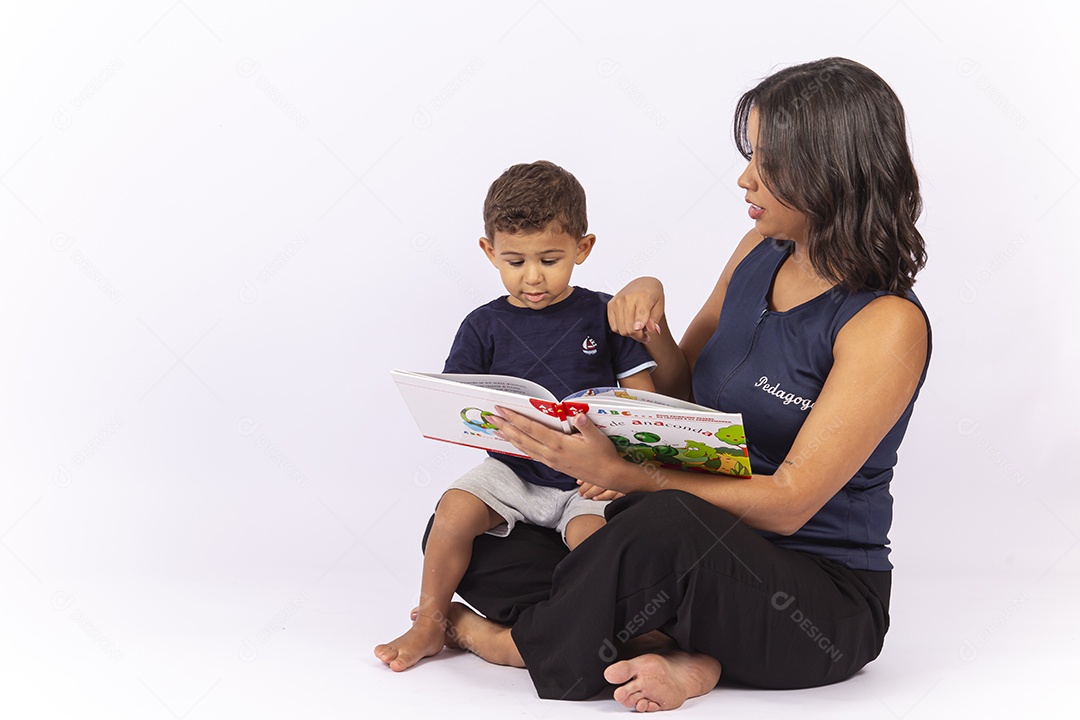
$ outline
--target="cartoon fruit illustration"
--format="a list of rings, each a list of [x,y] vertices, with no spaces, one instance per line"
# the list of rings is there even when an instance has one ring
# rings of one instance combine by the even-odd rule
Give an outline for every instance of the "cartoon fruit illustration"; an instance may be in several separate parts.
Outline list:
[[[714,433],[714,437],[728,444],[738,446],[745,446],[746,442],[745,431],[743,425],[731,425]]]

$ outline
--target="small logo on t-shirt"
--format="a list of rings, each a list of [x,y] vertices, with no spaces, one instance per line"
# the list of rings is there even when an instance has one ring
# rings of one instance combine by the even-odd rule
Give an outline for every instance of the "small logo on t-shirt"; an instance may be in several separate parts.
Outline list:
[[[593,355],[597,353],[597,342],[590,337],[592,336],[587,336],[583,342],[582,347],[583,353],[587,355]]]

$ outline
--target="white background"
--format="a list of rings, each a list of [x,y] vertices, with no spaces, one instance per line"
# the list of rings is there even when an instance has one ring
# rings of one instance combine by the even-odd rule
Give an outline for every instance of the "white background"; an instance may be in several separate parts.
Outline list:
[[[462,698],[530,714],[613,711],[615,704],[555,705],[537,702],[525,675],[457,656],[393,678],[370,655],[370,647],[399,633],[418,585],[420,533],[441,488],[478,454],[421,440],[389,377],[389,369],[439,370],[461,317],[503,290],[476,246],[486,186],[508,165],[544,158],[562,164],[584,183],[597,247],[574,283],[610,292],[641,273],[665,280],[671,324],[680,335],[750,223],[736,178],[744,165],[731,140],[731,113],[740,94],[777,67],[837,54],[863,62],[887,79],[904,103],[926,208],[920,223],[931,258],[916,287],[934,323],[934,359],[895,474],[894,624],[884,656],[859,678],[809,702],[811,707],[899,717],[962,710],[987,714],[1049,711],[1077,672],[1077,626],[1070,599],[1080,569],[1074,371],[1080,358],[1074,218],[1080,193],[1076,26],[1055,3],[939,7],[931,2],[718,4],[572,3],[260,3],[156,0],[138,3],[6,3],[0,14],[0,647],[0,702],[25,716],[200,717],[310,713],[333,716],[403,703],[453,714]],[[782,707],[794,697],[719,690],[697,709]],[[1036,657],[1041,686],[1038,695],[1008,693]]]

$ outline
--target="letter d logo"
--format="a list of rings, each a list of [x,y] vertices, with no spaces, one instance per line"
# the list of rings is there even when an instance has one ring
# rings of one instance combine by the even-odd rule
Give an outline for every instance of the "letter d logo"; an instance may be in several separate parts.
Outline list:
[[[979,62],[969,58],[965,58],[960,61],[956,67],[956,71],[959,76],[963,78],[970,78],[977,72],[981,65]]]
[[[970,281],[965,279],[960,288],[958,293],[962,302],[971,304],[976,301],[978,297],[978,291],[974,285]]]
[[[596,67],[596,72],[601,78],[608,79],[615,75],[621,66],[619,63],[609,58],[603,58],[598,63]]]
[[[259,422],[249,417],[241,417],[237,423],[237,431],[241,436],[246,437],[253,435],[260,426]]]
[[[416,113],[414,114],[413,121],[414,126],[421,130],[425,130],[431,127],[433,120],[433,115],[421,105],[417,109]]]
[[[61,130],[67,129],[72,123],[72,116],[62,105],[58,107],[52,119],[54,126]]]
[[[795,597],[785,592],[779,591],[772,596],[771,603],[776,610],[786,610],[795,601]]]
[[[258,299],[258,291],[254,284],[249,280],[245,280],[238,291],[238,298],[243,302],[248,304],[253,303]]]
[[[261,64],[249,58],[243,58],[237,63],[236,70],[239,76],[246,79],[251,77],[261,68]]]

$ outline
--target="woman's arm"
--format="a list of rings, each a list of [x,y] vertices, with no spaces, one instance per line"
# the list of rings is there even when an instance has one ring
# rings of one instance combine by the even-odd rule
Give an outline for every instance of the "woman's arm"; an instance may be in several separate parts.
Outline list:
[[[643,370],[623,378],[618,381],[620,387],[651,392],[655,392],[655,386],[652,380],[650,370]]]
[[[654,277],[641,277],[630,282],[614,296],[607,306],[609,324],[613,332],[626,336],[643,344],[657,365],[652,372],[652,380],[657,392],[678,397],[687,397],[683,390],[683,384],[688,388],[689,371],[680,349],[672,340],[664,311],[665,297],[662,283]]]
[[[753,527],[783,534],[795,533],[855,474],[907,407],[926,363],[927,329],[923,314],[912,302],[890,295],[873,300],[844,326],[834,344],[834,364],[825,384],[783,464],[775,475],[758,475],[745,479],[690,473],[632,464],[619,457],[610,440],[582,415],[575,419],[580,433],[568,436],[506,411],[504,419],[492,419],[506,438],[531,457],[567,474],[601,488],[623,492],[678,489],[690,492],[734,514]]]
[[[643,343],[657,365],[651,376],[658,392],[687,400],[692,397],[691,373],[698,356],[716,329],[729,281],[734,270],[751,249],[764,239],[753,229],[744,236],[728,261],[708,299],[688,327],[681,342],[676,344],[668,326],[665,311],[663,288],[659,280],[652,278],[640,278],[628,284],[608,304],[609,323],[613,331],[633,338]]]

